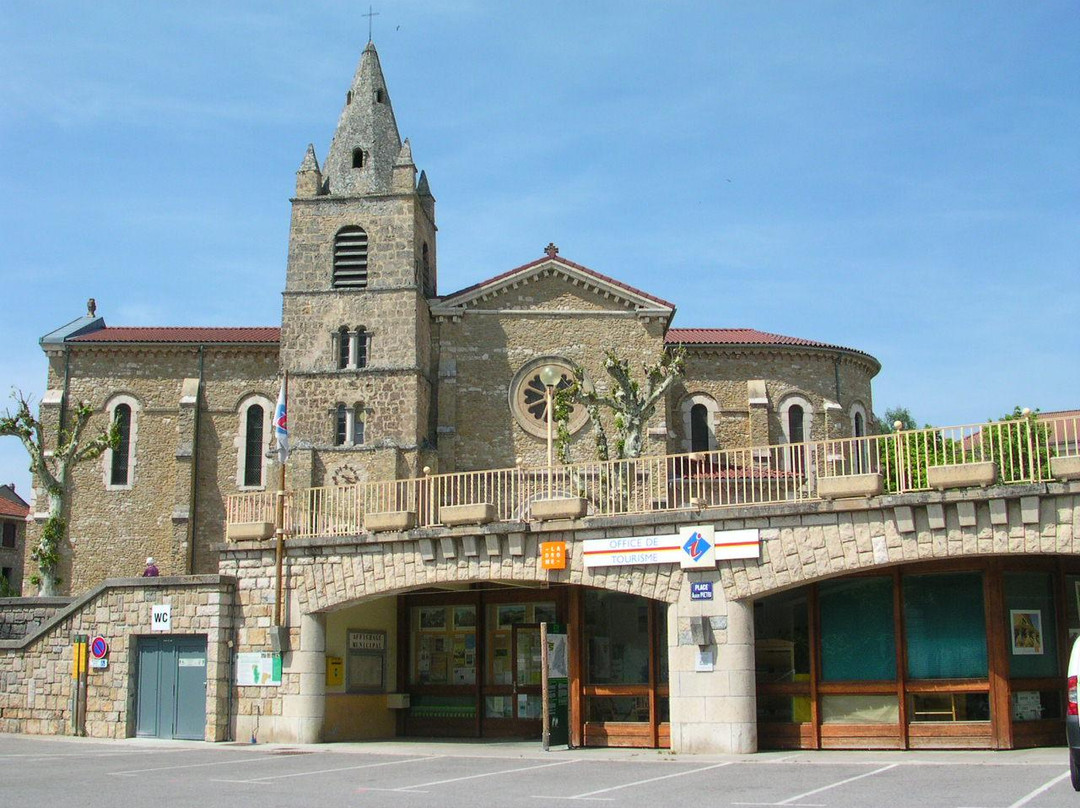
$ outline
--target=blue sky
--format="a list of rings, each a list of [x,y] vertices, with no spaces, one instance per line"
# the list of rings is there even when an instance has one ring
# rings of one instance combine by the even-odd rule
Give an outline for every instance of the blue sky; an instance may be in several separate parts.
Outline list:
[[[884,364],[873,389],[875,411],[902,404],[920,421],[943,425],[983,421],[1021,405],[1053,410],[1079,407],[1080,191],[1080,11],[1075,2],[562,2],[448,2],[381,2],[373,27],[397,119],[438,199],[440,292],[450,292],[539,257],[549,240],[568,258],[677,303],[676,326],[750,327],[865,349]],[[0,390],[15,386],[40,398],[46,375],[38,337],[81,314],[92,295],[109,325],[278,325],[294,174],[310,141],[323,160],[368,28],[362,6],[350,2],[110,3],[0,3]],[[0,479],[28,489],[25,455],[13,438],[0,440]]]

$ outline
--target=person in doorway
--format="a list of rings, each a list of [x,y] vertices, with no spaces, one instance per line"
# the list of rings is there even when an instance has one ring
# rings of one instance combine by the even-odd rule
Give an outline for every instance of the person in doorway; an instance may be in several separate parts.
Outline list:
[[[159,570],[155,563],[155,559],[152,557],[147,557],[146,562],[146,567],[141,577],[159,577]]]

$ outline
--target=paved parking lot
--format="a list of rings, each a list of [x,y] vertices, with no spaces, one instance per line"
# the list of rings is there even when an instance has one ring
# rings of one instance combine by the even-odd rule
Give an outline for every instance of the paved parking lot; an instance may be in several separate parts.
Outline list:
[[[1044,808],[1080,805],[1080,795],[1071,790],[1064,749],[1007,752],[918,752],[896,753],[846,752],[767,753],[744,757],[690,757],[649,750],[554,750],[547,754],[528,744],[385,743],[283,747],[130,740],[113,742],[82,739],[0,735],[0,805],[56,805],[73,802],[91,808],[115,808],[120,805],[214,808],[256,804],[262,808],[309,806],[476,806],[613,803],[623,806],[791,806],[795,808],[861,808],[865,806],[918,806],[922,808]]]

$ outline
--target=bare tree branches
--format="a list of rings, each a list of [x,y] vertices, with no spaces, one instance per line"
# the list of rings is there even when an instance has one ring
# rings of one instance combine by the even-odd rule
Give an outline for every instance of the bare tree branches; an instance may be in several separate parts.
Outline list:
[[[45,489],[49,499],[49,516],[42,528],[40,540],[31,555],[38,563],[40,575],[32,576],[40,585],[40,594],[53,595],[59,582],[55,572],[59,561],[59,546],[67,530],[62,515],[70,468],[80,462],[97,458],[107,449],[116,447],[119,443],[119,427],[115,422],[88,441],[83,442],[83,433],[94,411],[88,402],[81,402],[72,413],[73,422],[70,428],[59,431],[56,449],[50,454],[46,448],[45,431],[40,420],[33,415],[29,400],[21,391],[13,390],[12,397],[16,404],[14,414],[9,410],[0,415],[0,436],[16,436],[24,445],[30,460],[30,470]]]
[[[605,351],[605,369],[616,385],[610,395],[600,395],[586,380],[581,367],[575,367],[576,397],[584,405],[597,432],[597,449],[599,460],[608,459],[609,450],[608,440],[599,415],[601,407],[612,410],[618,436],[616,446],[619,459],[639,457],[643,449],[645,428],[669,389],[683,373],[684,354],[681,349],[664,353],[656,363],[641,365],[646,387],[643,392],[639,383],[631,374],[628,360],[618,358],[613,348]]]

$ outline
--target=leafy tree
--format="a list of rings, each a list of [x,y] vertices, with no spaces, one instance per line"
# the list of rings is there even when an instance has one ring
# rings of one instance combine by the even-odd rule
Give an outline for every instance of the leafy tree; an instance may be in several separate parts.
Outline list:
[[[40,538],[30,557],[38,564],[38,573],[31,576],[31,582],[39,587],[39,594],[43,596],[57,595],[60,581],[56,574],[60,558],[59,551],[66,532],[66,523],[63,517],[70,470],[81,461],[97,459],[106,449],[118,447],[120,436],[116,422],[91,439],[84,441],[83,432],[93,412],[88,402],[82,402],[74,409],[72,426],[66,429],[61,425],[56,448],[51,454],[46,449],[43,425],[32,414],[29,401],[20,391],[13,391],[12,398],[16,402],[15,412],[5,411],[0,418],[0,436],[13,436],[20,439],[30,458],[30,471],[43,486],[48,497],[49,514],[42,527]]]
[[[890,434],[895,430],[894,423],[898,421],[902,423],[901,429],[906,430],[918,429],[917,423],[907,407],[895,407],[886,410],[884,417],[878,419],[883,433]]]
[[[1038,410],[1024,410],[1018,406],[992,424],[1000,425],[980,431],[981,457],[994,460],[998,469],[998,479],[1003,482],[1014,482],[1026,480],[1044,480],[1050,477],[1050,459],[1052,455],[1049,424],[1039,421],[1037,417]]]

